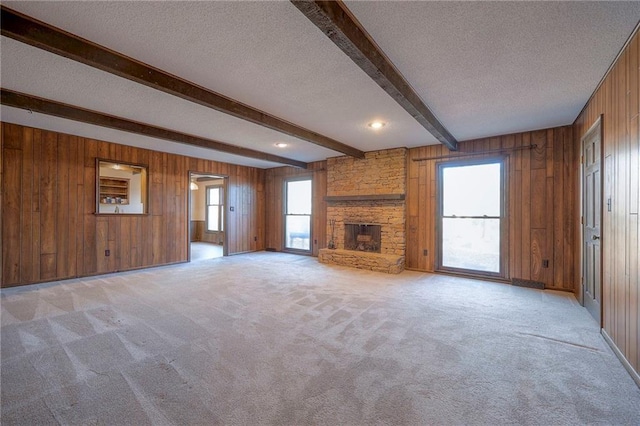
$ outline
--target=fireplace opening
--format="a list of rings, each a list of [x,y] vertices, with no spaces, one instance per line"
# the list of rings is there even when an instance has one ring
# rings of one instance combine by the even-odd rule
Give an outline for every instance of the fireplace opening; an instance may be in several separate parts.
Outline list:
[[[351,250],[380,253],[381,251],[381,225],[371,224],[365,224],[345,223],[345,249]]]

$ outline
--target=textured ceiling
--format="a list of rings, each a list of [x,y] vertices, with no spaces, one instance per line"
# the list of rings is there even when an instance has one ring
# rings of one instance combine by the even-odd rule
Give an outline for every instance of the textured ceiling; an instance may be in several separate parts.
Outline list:
[[[402,146],[410,147],[438,143],[434,137],[427,132],[288,1],[238,2],[28,2],[3,2],[4,5],[281,118],[365,151]],[[458,140],[571,124],[640,18],[640,2],[349,2],[349,8],[445,126]],[[315,161],[340,154],[126,80],[4,37],[1,42],[1,87],[302,161]],[[276,164],[153,139],[2,107],[2,120],[165,151],[260,167],[272,167]],[[375,118],[389,123],[382,131],[372,132],[366,125]],[[273,146],[281,140],[290,144],[284,151]]]
[[[427,1],[423,2],[346,1],[347,6],[444,125],[457,139],[464,140],[570,124],[574,121],[640,19],[640,2],[543,1],[487,2],[478,1],[458,2]]]

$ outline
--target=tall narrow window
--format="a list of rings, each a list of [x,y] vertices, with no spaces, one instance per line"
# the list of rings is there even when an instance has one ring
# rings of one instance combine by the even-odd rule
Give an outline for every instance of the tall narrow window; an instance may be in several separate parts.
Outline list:
[[[312,183],[311,179],[306,179],[302,180],[286,180],[285,186],[285,249],[311,252],[311,224],[312,202]]]
[[[206,228],[208,232],[220,232],[224,231],[223,226],[224,228],[224,192],[222,186],[215,185],[206,187],[206,201],[207,205],[206,214]]]
[[[438,268],[441,270],[504,277],[506,221],[504,219],[505,204],[504,199],[504,163],[502,159],[486,161],[472,161],[461,163],[444,163],[439,165],[440,194],[439,203],[439,257]]]

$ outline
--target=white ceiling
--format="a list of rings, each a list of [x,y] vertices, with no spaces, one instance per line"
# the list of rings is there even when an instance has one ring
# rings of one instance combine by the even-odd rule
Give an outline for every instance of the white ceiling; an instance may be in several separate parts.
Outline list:
[[[92,2],[7,2],[6,6],[286,120],[365,151],[404,146],[413,147],[437,143],[436,139],[415,121],[288,1],[232,2]],[[445,126],[459,140],[537,129],[572,123],[640,19],[640,2],[346,2],[349,8]],[[227,115],[132,82],[4,37],[1,39],[1,87],[248,148],[307,162],[341,154]],[[46,116],[2,106],[2,120],[158,150],[265,168],[279,165]],[[371,131],[366,124],[377,118],[388,123],[381,131]],[[273,145],[281,140],[290,144],[283,150]]]
[[[545,1],[449,2],[371,2],[345,1],[348,7],[447,129],[459,140],[465,140],[572,124],[605,73],[640,20],[640,2]]]

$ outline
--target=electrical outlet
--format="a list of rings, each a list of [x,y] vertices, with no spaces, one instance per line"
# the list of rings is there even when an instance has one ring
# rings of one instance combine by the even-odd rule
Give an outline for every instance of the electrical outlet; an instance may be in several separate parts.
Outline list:
[[[105,256],[108,256],[106,257],[110,256],[110,251],[109,249],[105,249]]]
[[[549,266],[549,260],[545,259],[542,262],[543,269],[544,268],[548,268]]]
[[[257,241],[257,236],[254,236],[254,241],[258,242]]]

